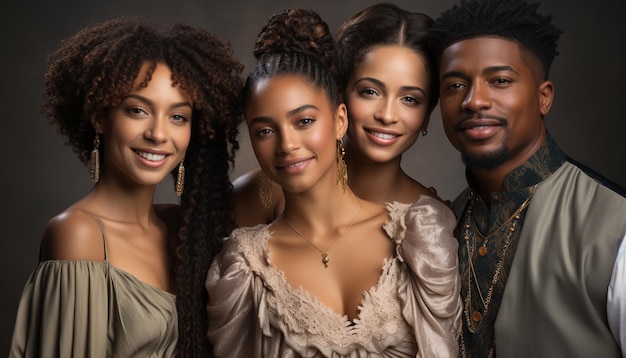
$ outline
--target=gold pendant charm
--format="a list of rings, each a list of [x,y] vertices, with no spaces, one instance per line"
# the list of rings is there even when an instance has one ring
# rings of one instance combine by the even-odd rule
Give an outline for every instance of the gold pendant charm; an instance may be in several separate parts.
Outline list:
[[[487,252],[486,246],[481,246],[478,251],[481,257],[482,256],[486,256]]]
[[[329,255],[325,252],[323,252],[322,255],[322,262],[324,265],[326,269],[328,267],[329,259]]]
[[[478,322],[482,319],[482,315],[477,311],[473,311],[472,314],[472,320],[477,323]]]

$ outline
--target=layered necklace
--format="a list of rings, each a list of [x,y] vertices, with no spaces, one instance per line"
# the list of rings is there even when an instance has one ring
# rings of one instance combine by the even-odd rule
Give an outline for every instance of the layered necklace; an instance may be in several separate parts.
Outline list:
[[[294,226],[289,222],[285,215],[283,218],[289,227],[297,234],[311,245],[321,253],[322,260],[321,261],[325,268],[329,268],[328,267],[330,261],[329,252],[344,236],[350,229],[356,220],[360,213],[362,205],[361,200],[357,198],[359,205],[358,211],[344,231],[326,250],[323,250],[316,245],[315,243],[302,233]]]
[[[463,238],[466,248],[468,257],[467,282],[467,291],[464,308],[465,321],[469,331],[475,333],[479,324],[487,315],[492,298],[494,288],[499,280],[502,269],[511,244],[515,239],[519,237],[520,232],[518,223],[523,213],[527,208],[534,193],[537,185],[533,185],[527,197],[517,209],[497,228],[489,234],[485,235],[479,229],[473,214],[473,203],[474,193],[470,194],[469,203],[465,214]],[[474,266],[475,252],[481,257],[487,256],[488,252],[487,244],[492,237],[498,233],[503,233],[506,232],[506,234],[492,278],[488,289],[486,295],[483,294]],[[482,313],[478,310],[473,310],[471,306],[472,298],[472,282],[475,287],[482,304]],[[462,356],[465,356],[465,345],[464,338],[461,336],[461,350]],[[477,242],[479,237],[481,241],[477,249]],[[490,357],[493,352],[493,345],[489,353]],[[475,233],[478,238],[474,237]]]

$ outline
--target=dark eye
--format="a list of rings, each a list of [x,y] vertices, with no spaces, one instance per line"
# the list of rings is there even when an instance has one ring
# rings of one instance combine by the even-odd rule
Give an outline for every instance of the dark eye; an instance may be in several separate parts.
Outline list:
[[[262,128],[256,131],[255,134],[258,137],[262,137],[270,135],[272,133],[273,133],[272,129],[265,127],[266,128]]]
[[[359,89],[359,94],[363,96],[367,96],[370,97],[379,95],[378,91],[372,88],[365,88],[360,90]]]
[[[497,78],[493,81],[492,81],[493,83],[499,86],[502,86],[510,84],[512,82],[510,79],[506,78]]]
[[[406,96],[402,98],[402,101],[412,105],[416,105],[422,103],[418,99],[412,96]]]
[[[131,114],[136,115],[145,114],[146,112],[143,108],[139,107],[136,107],[135,106],[127,108],[127,112]]]
[[[172,120],[174,120],[176,122],[187,122],[188,120],[186,116],[181,114],[174,114],[176,115],[172,115]]]
[[[315,121],[315,119],[314,118],[307,117],[300,119],[297,123],[297,125],[301,127],[306,126],[308,126],[314,123]]]

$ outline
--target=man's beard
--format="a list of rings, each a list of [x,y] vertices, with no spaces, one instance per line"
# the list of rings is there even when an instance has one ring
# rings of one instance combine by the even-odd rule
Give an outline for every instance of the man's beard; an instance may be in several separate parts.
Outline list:
[[[469,152],[461,145],[460,149],[462,161],[466,167],[473,169],[484,169],[488,170],[495,169],[507,161],[510,155],[507,145],[509,137],[509,123],[507,118],[489,115],[482,113],[475,115],[479,118],[497,119],[505,131],[505,135],[500,147],[493,151],[489,152],[483,152],[474,154]],[[463,121],[461,121],[455,129],[459,132],[460,126]],[[470,119],[473,115],[469,114],[464,120]]]
[[[508,160],[509,156],[509,152],[505,145],[504,145],[495,151],[486,153],[474,154],[469,153],[461,150],[461,155],[463,163],[468,167],[472,169],[495,169]]]

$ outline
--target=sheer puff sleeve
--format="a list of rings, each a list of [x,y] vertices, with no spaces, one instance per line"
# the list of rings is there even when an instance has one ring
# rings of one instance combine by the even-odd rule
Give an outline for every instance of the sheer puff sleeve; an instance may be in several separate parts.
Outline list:
[[[432,197],[422,196],[406,210],[403,216],[398,214],[385,229],[395,242],[399,259],[404,262],[407,268],[406,274],[410,276],[406,281],[406,287],[399,288],[404,317],[413,326],[418,347],[418,357],[458,357],[458,337],[461,327],[462,302],[460,295],[460,279],[458,271],[458,241],[452,236],[456,221],[454,215],[446,205]],[[394,211],[390,210],[393,218]]]
[[[236,238],[238,232],[242,234],[242,229],[236,229],[231,238],[227,239],[220,253],[213,261],[207,274],[206,287],[209,298],[207,306],[208,322],[208,338],[212,345],[215,357],[254,357],[255,347],[260,344],[259,321],[256,315],[256,304],[261,298],[254,294],[254,285],[259,279],[255,276],[241,251],[241,246]],[[262,290],[256,290],[262,294]]]
[[[102,262],[82,261],[67,261],[53,260],[39,263],[26,284],[20,302],[11,346],[10,357],[105,357],[107,348],[107,282],[105,269]]]

